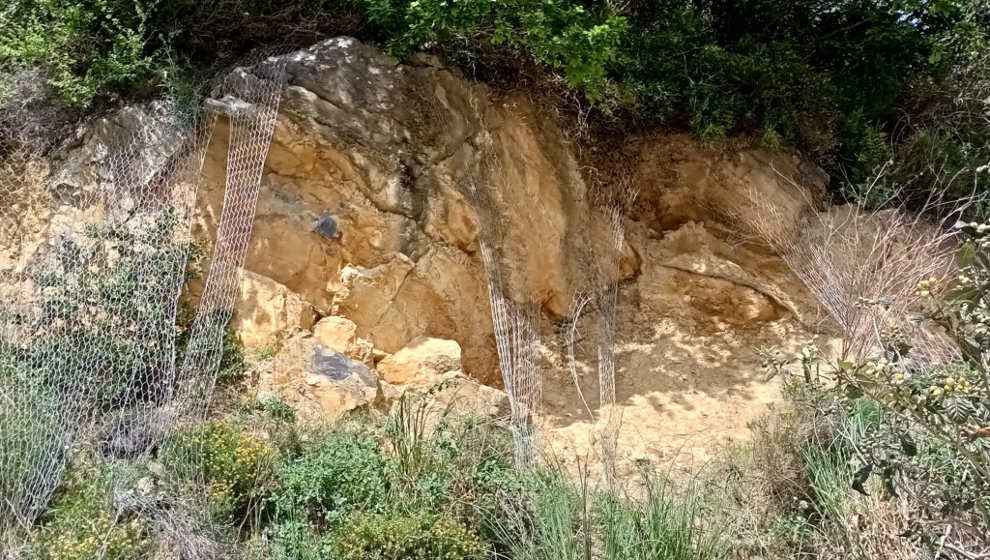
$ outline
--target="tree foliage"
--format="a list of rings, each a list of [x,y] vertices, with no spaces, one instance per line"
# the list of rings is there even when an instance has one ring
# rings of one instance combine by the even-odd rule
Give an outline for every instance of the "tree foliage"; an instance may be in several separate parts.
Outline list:
[[[44,66],[52,92],[70,103],[81,106],[173,88],[194,76],[207,76],[254,48],[275,44],[291,46],[342,33],[376,42],[400,58],[420,49],[435,52],[484,79],[503,84],[514,80],[576,100],[602,124],[626,130],[631,125],[688,128],[707,138],[749,133],[773,148],[799,148],[812,155],[844,183],[855,187],[893,157],[898,164],[889,179],[924,191],[926,182],[969,179],[987,155],[988,136],[982,100],[969,85],[987,81],[987,63],[978,56],[988,37],[989,9],[976,0],[693,0],[688,2],[632,0],[620,3],[603,0],[135,0],[15,0],[0,10],[0,70]]]

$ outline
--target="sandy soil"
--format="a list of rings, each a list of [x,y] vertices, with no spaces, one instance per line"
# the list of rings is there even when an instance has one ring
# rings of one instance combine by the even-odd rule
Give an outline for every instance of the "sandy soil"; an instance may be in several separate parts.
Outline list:
[[[657,239],[641,229],[630,232],[630,242],[643,256],[643,269],[636,280],[625,283],[620,290],[616,334],[616,398],[622,421],[618,442],[617,474],[628,478],[644,463],[669,471],[691,472],[714,457],[725,444],[747,440],[750,433],[748,425],[780,397],[780,379],[770,380],[760,365],[757,348],[776,346],[787,355],[793,355],[810,340],[817,309],[811,297],[777,257],[747,246],[726,244],[699,224],[690,223]],[[562,358],[545,375],[543,402],[544,445],[548,454],[570,468],[586,461],[592,473],[600,472],[598,440],[605,422],[598,395],[594,311],[578,322],[582,338],[576,346],[580,390],[592,410],[590,415]]]

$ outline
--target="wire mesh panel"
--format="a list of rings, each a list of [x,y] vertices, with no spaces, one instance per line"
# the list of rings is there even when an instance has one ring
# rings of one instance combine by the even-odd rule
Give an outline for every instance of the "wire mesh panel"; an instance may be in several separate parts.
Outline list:
[[[0,229],[5,258],[0,263],[0,286],[6,303],[0,310],[0,543],[9,554],[15,554],[32,524],[49,502],[78,446],[90,446],[114,471],[110,497],[119,511],[138,509],[165,531],[179,523],[195,526],[195,504],[184,509],[155,502],[141,503],[126,461],[146,455],[180,425],[202,419],[212,398],[225,326],[231,315],[238,284],[237,279],[251,233],[261,176],[273,132],[284,79],[284,63],[275,58],[250,70],[236,69],[218,90],[230,132],[225,198],[213,258],[199,310],[181,350],[175,327],[179,300],[192,243],[191,228],[201,167],[217,115],[215,110],[199,118],[182,114],[173,104],[156,104],[145,114],[149,122],[115,133],[94,149],[96,162],[82,186],[63,183],[59,178],[26,172],[35,164],[31,155],[4,153],[6,165],[25,171],[0,177],[0,199],[10,202],[0,214]],[[216,550],[196,545],[189,550]],[[36,224],[23,216],[41,217]]]
[[[603,423],[600,434],[601,453],[607,479],[613,483],[615,479],[615,466],[619,431],[621,427],[622,413],[616,402],[615,375],[615,346],[616,314],[620,268],[620,261],[625,242],[625,218],[638,193],[635,189],[630,188],[619,192],[617,196],[605,206],[605,214],[611,239],[611,247],[599,262],[602,269],[598,275],[601,280],[598,295],[598,339],[597,350],[600,397]]]
[[[156,128],[141,129],[111,144],[92,184],[73,192],[53,193],[49,185],[38,183],[35,188],[49,193],[60,214],[71,218],[46,224],[46,230],[21,237],[40,241],[9,272],[5,285],[17,287],[12,305],[4,308],[2,349],[4,372],[0,379],[4,393],[18,400],[3,408],[3,432],[20,432],[24,438],[1,438],[21,449],[4,450],[3,457],[29,462],[25,465],[3,464],[4,525],[14,519],[25,528],[38,515],[57,486],[73,446],[93,431],[103,414],[123,405],[136,378],[159,379],[169,366],[151,358],[162,344],[147,335],[175,317],[162,302],[163,292],[177,293],[184,262],[183,250],[175,237],[178,223],[189,215],[189,209],[178,208],[171,202],[166,181],[176,161],[156,136],[183,134],[183,124],[166,116]]]
[[[752,200],[758,211],[750,213],[749,227],[766,243],[777,252],[792,271],[799,277],[838,326],[843,338],[842,359],[853,360],[884,354],[896,357],[907,370],[920,370],[957,361],[960,357],[958,347],[940,328],[923,319],[919,311],[919,283],[935,284],[953,274],[956,231],[948,227],[971,202],[966,200],[946,200],[935,195],[921,212],[909,212],[901,208],[873,211],[847,206],[818,211],[811,207],[796,221],[754,194]],[[929,216],[937,216],[935,221],[928,221]],[[903,351],[911,348],[909,356]]]
[[[510,429],[513,435],[516,463],[523,467],[532,466],[536,455],[537,422],[542,395],[542,375],[540,370],[538,351],[540,341],[539,318],[539,306],[534,303],[527,304],[516,302],[506,296],[500,268],[501,264],[495,252],[486,242],[481,242],[481,250],[487,277],[497,351],[503,378],[510,405]]]

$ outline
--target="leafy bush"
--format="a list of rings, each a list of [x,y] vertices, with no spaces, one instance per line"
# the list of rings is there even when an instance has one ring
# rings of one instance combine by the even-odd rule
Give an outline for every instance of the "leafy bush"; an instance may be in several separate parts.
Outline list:
[[[882,544],[863,535],[874,524],[892,524],[882,532],[905,531],[905,544],[935,548],[940,541],[957,551],[986,546],[990,517],[990,420],[988,370],[987,304],[990,224],[957,224],[972,238],[961,251],[964,265],[953,287],[931,277],[918,284],[913,317],[902,325],[889,325],[881,331],[879,343],[870,347],[875,356],[826,364],[824,374],[789,384],[791,395],[802,412],[793,422],[801,432],[765,438],[755,448],[762,453],[787,447],[764,463],[769,472],[784,473],[777,499],[782,514],[802,519],[821,539],[812,541],[819,547],[827,535],[837,538],[845,551],[862,549],[864,543]],[[954,337],[965,354],[953,358],[952,353],[943,351],[936,361],[912,344],[924,344],[926,339],[904,333],[926,331],[926,337]],[[914,513],[910,516],[881,514],[877,494],[898,502]],[[865,507],[872,507],[868,524],[852,527],[841,521],[861,513]],[[786,506],[786,495],[805,504],[796,511]],[[951,539],[938,532],[933,526],[950,527]],[[809,352],[801,360],[819,362],[818,353]],[[774,433],[764,424],[759,428],[764,435]],[[874,537],[883,533],[874,527]]]
[[[862,183],[884,159],[885,143],[906,146],[902,158],[911,160],[930,130],[958,170],[961,155],[969,171],[987,138],[979,109],[988,92],[965,84],[987,84],[987,61],[977,53],[987,44],[986,14],[968,0],[938,2],[875,0],[869,2],[765,0],[741,3],[725,0],[630,2],[555,0],[352,0],[330,3],[323,0],[207,0],[203,1],[99,0],[69,3],[58,0],[19,0],[0,11],[0,59],[13,69],[40,65],[49,69],[51,88],[69,101],[82,105],[128,93],[166,90],[194,100],[198,82],[258,46],[307,41],[343,32],[381,43],[400,57],[420,48],[437,52],[478,75],[500,83],[514,76],[538,87],[544,85],[597,108],[602,123],[688,126],[703,137],[756,132],[768,147],[802,147],[854,186]],[[907,160],[899,181],[919,171]]]
[[[843,396],[865,395],[883,411],[879,421],[869,426],[870,439],[859,447],[865,463],[856,474],[855,481],[860,486],[871,475],[880,476],[889,495],[908,490],[934,517],[974,516],[966,522],[986,529],[990,527],[990,379],[988,375],[990,340],[987,332],[990,285],[990,224],[959,224],[969,240],[962,250],[963,266],[954,286],[944,287],[934,278],[923,280],[916,289],[921,317],[929,322],[901,328],[940,329],[957,340],[967,359],[949,363],[928,363],[924,368],[913,362],[916,350],[896,336],[898,329],[892,329],[882,355],[855,363],[840,362],[835,369],[836,389]]]
[[[42,523],[35,533],[32,541],[31,551],[38,560],[89,560],[100,557],[110,560],[131,560],[142,557],[152,548],[145,524],[140,518],[125,516],[118,518],[107,503],[110,487],[104,474],[90,469],[81,469],[71,473],[65,486],[42,519]]]
[[[154,66],[154,56],[146,51],[146,42],[152,38],[148,23],[148,10],[155,4],[143,1],[101,0],[90,2],[64,2],[57,0],[25,0],[11,3],[0,12],[0,59],[23,65],[36,64],[51,69],[50,85],[64,98],[77,105],[88,105],[98,96],[148,82]]]
[[[174,325],[173,309],[162,303],[161,294],[169,294],[173,281],[180,273],[187,247],[173,243],[173,235],[178,224],[174,213],[160,211],[147,222],[133,227],[125,223],[112,226],[88,225],[80,235],[60,238],[57,256],[47,258],[32,269],[32,280],[42,289],[36,305],[39,311],[24,328],[31,328],[29,344],[10,348],[10,357],[61,396],[82,393],[87,409],[99,410],[118,405],[128,387],[134,389],[128,398],[139,403],[159,398],[173,358],[174,349],[169,338],[148,336],[138,344],[139,334]],[[100,372],[99,382],[83,374],[83,369]]]
[[[253,362],[249,357],[248,353],[237,337],[232,327],[227,323],[222,334],[221,355],[216,374],[216,382],[218,387],[229,387],[243,381]],[[197,313],[196,308],[184,302],[180,302],[176,316],[175,354],[179,363],[188,350],[190,339],[193,333],[192,329]],[[191,277],[187,266],[186,282]],[[190,264],[198,261],[198,255],[196,261],[190,258]]]
[[[840,400],[834,392],[807,385],[804,380],[789,379],[785,385],[786,408],[769,412],[752,426],[754,439],[738,453],[726,457],[726,477],[715,492],[721,493],[720,523],[725,526],[723,543],[739,557],[757,554],[767,557],[788,557],[810,555],[823,558],[872,557],[903,557],[918,553],[918,537],[905,531],[909,521],[898,516],[898,509],[908,510],[913,506],[882,498],[883,487],[857,477],[866,463],[863,452],[882,423],[882,409],[868,399]],[[901,533],[905,535],[892,543],[889,535]]]
[[[374,513],[384,512],[389,485],[389,465],[376,441],[366,434],[357,432],[330,432],[317,446],[282,464],[276,473],[280,491],[273,499],[279,518],[301,519],[324,524],[333,524],[351,512],[360,511]]]
[[[479,560],[485,557],[486,546],[473,530],[455,521],[445,518],[433,519],[427,516],[411,516],[357,514],[344,520],[339,528],[328,538],[326,546],[328,557],[338,560]]]
[[[452,3],[441,0],[430,0],[414,2],[386,0],[368,0],[366,4],[370,21],[380,25],[391,38],[388,45],[393,53],[402,55],[428,44],[453,45],[458,38],[481,34],[495,48],[504,48],[523,56],[528,56],[562,73],[570,86],[583,91],[591,101],[601,100],[608,71],[618,58],[620,41],[629,27],[626,20],[604,6],[589,7],[567,0],[511,0],[503,2],[490,2],[486,0],[470,0]]]
[[[289,423],[294,423],[296,419],[295,409],[277,396],[273,396],[265,399],[260,403],[261,408],[271,417],[276,420]]]
[[[248,360],[245,350],[231,328],[227,326],[224,331],[223,344],[221,352],[221,359],[218,367],[217,376],[217,383],[221,385],[229,385],[241,381],[244,377],[249,367]]]
[[[149,336],[151,332],[169,331],[175,323],[170,308],[161,301],[180,272],[186,247],[175,244],[172,236],[177,223],[174,215],[164,211],[141,223],[86,227],[80,232],[59,236],[55,252],[39,256],[29,271],[39,291],[31,309],[0,336],[0,391],[2,398],[0,430],[8,446],[0,456],[1,512],[14,507],[21,516],[39,514],[29,502],[43,504],[57,485],[68,457],[78,441],[80,426],[108,411],[155,402],[164,395],[175,352],[167,336]]]
[[[212,421],[203,425],[179,432],[166,443],[160,455],[166,468],[182,481],[196,481],[201,476],[208,488],[211,519],[228,525],[240,520],[252,504],[257,504],[267,497],[272,488],[274,462],[276,458],[276,452],[256,437],[244,430],[225,422]]]
[[[497,511],[497,494],[511,487],[521,488],[521,476],[511,466],[511,442],[502,430],[485,421],[450,416],[433,408],[432,394],[404,397],[394,413],[385,417],[383,425],[365,418],[355,424],[311,435],[294,456],[286,459],[279,471],[279,489],[271,498],[274,523],[266,530],[274,559],[338,557],[331,554],[342,530],[348,539],[371,538],[364,548],[371,550],[380,544],[377,537],[366,535],[368,519],[382,520],[414,535],[408,538],[425,543],[440,543],[454,533],[455,526],[472,527],[468,533],[486,541],[484,521]]]

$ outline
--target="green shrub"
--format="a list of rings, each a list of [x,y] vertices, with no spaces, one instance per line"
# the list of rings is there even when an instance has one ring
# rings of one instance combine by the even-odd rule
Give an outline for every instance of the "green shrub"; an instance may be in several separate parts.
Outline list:
[[[259,439],[245,430],[221,421],[212,421],[203,425],[182,431],[173,436],[164,446],[160,456],[165,467],[181,481],[193,483],[201,478],[207,485],[211,518],[218,522],[229,524],[240,520],[252,504],[259,504],[271,490],[276,452]]]
[[[0,433],[11,447],[0,455],[0,510],[21,509],[26,498],[43,500],[58,483],[62,468],[75,444],[77,423],[94,415],[161,398],[175,351],[164,337],[141,335],[157,328],[169,330],[174,322],[169,305],[163,305],[162,294],[169,294],[186,248],[174,243],[172,235],[177,224],[175,215],[163,211],[137,229],[121,224],[111,227],[87,226],[81,234],[58,239],[58,258],[40,259],[30,274],[39,287],[36,312],[27,314],[13,340],[0,340]]]
[[[272,418],[282,422],[293,423],[297,420],[294,408],[277,396],[273,396],[265,399],[260,403],[261,408]]]
[[[990,293],[990,223],[961,223],[957,225],[970,239],[961,252],[960,276],[945,287],[946,281],[935,278],[922,279],[916,290],[912,316],[882,329],[872,355],[826,365],[824,373],[789,384],[789,395],[803,412],[793,423],[796,429],[781,441],[787,446],[763,467],[789,482],[777,500],[782,516],[801,515],[815,532],[813,543],[836,542],[843,551],[864,550],[864,543],[883,547],[884,534],[912,521],[892,511],[876,513],[883,508],[877,494],[935,521],[933,526],[958,522],[957,540],[965,546],[983,546],[990,522],[990,460],[987,355],[990,342],[986,293]],[[956,339],[961,356],[945,352],[936,360],[919,352],[913,344],[917,329]],[[931,547],[942,537],[930,528],[911,529],[918,542]],[[779,446],[774,436],[756,448],[760,452]],[[871,514],[855,528],[844,520],[865,514]],[[799,508],[785,506],[788,494],[804,505]],[[819,371],[817,352],[801,358],[815,361],[814,370]],[[797,465],[788,456],[801,458]],[[887,305],[864,302],[859,305]]]
[[[105,560],[133,560],[142,557],[150,551],[151,545],[146,525],[142,519],[126,515],[118,517],[108,506],[110,487],[105,474],[88,469],[70,473],[67,484],[50,506],[32,540],[31,549],[39,560],[91,560],[98,557],[101,551]]]
[[[479,560],[486,557],[486,546],[473,530],[447,518],[434,519],[427,516],[408,517],[404,516],[356,514],[344,520],[338,529],[327,538],[327,557],[338,560]]]
[[[246,352],[238,339],[232,329],[228,326],[224,331],[222,351],[221,358],[217,373],[217,383],[220,385],[230,385],[243,380],[249,368]]]
[[[314,522],[333,524],[346,515],[356,511],[377,513],[385,510],[389,486],[389,466],[376,440],[364,433],[338,431],[329,433],[317,446],[306,451],[300,456],[283,463],[278,469],[277,478],[280,491],[272,498],[280,519],[307,519]]]
[[[877,128],[877,123],[868,122],[862,110],[843,117],[840,135],[848,159],[843,162],[850,173],[844,186],[848,200],[872,208],[888,204],[896,186],[883,183],[875,184],[876,174],[893,156],[889,142],[885,134]]]
[[[434,400],[435,393],[445,387],[441,384],[421,394],[406,394],[386,419],[382,431],[383,443],[394,467],[390,489],[390,501],[398,511],[409,513],[445,511],[457,518],[484,517],[491,508],[498,481],[494,479],[498,472],[504,472],[507,478],[513,471],[511,445],[507,431],[489,421],[452,415],[447,408],[439,408]]]
[[[223,330],[220,360],[216,372],[216,383],[218,387],[229,387],[243,381],[251,366],[246,350],[229,324]],[[197,310],[190,305],[180,304],[176,317],[176,328],[175,353],[177,357],[177,362],[181,365],[182,357],[186,355],[193,332],[192,328],[197,315]],[[189,276],[187,271],[186,279],[188,282]]]
[[[588,7],[568,0],[510,0],[503,2],[490,2],[486,0],[469,0],[452,3],[441,0],[431,0],[412,2],[385,0],[366,0],[370,21],[382,26],[392,38],[389,43],[391,52],[401,55],[428,44],[455,45],[458,38],[482,34],[492,46],[530,57],[562,73],[571,87],[581,90],[594,102],[602,97],[608,71],[619,55],[619,44],[628,27],[627,21],[603,6]]]
[[[841,0],[765,0],[741,3],[725,0],[630,2],[555,0],[349,0],[337,3],[320,0],[169,0],[19,0],[0,10],[0,58],[8,68],[41,65],[48,69],[52,89],[78,106],[127,94],[167,91],[184,105],[193,107],[211,73],[255,48],[287,41],[296,44],[335,34],[352,34],[382,44],[400,57],[420,49],[435,51],[483,78],[500,83],[515,75],[537,89],[567,87],[566,98],[596,106],[597,122],[614,124],[619,131],[629,124],[686,126],[707,138],[754,132],[771,148],[796,146],[810,152],[836,176],[860,186],[884,160],[888,139],[912,144],[932,129],[947,159],[962,156],[970,172],[987,137],[979,102],[987,94],[966,84],[985,86],[989,74],[980,53],[987,44],[986,10],[967,0],[846,2]],[[901,179],[911,174],[909,160]]]
[[[142,0],[99,0],[83,2],[68,2],[57,0],[24,0],[10,3],[0,16],[0,60],[22,65],[36,64],[46,67],[51,71],[50,83],[57,93],[73,104],[87,106],[97,97],[125,88],[145,84],[153,74],[155,49],[148,49],[148,42],[154,40],[148,25],[148,13],[156,3]]]
[[[29,344],[18,346],[9,345],[6,354],[18,367],[31,372],[31,377],[60,395],[83,395],[87,402],[75,404],[85,411],[100,411],[118,407],[125,398],[132,404],[160,398],[173,363],[175,349],[168,337],[149,337],[137,344],[138,333],[172,328],[176,319],[170,306],[163,304],[162,294],[170,294],[188,248],[172,241],[178,222],[173,212],[159,212],[141,228],[132,228],[125,224],[110,226],[88,225],[80,236],[60,239],[57,259],[44,260],[32,272],[32,280],[44,289],[36,303],[41,313],[23,328],[34,328]],[[83,373],[100,371],[99,383]]]

